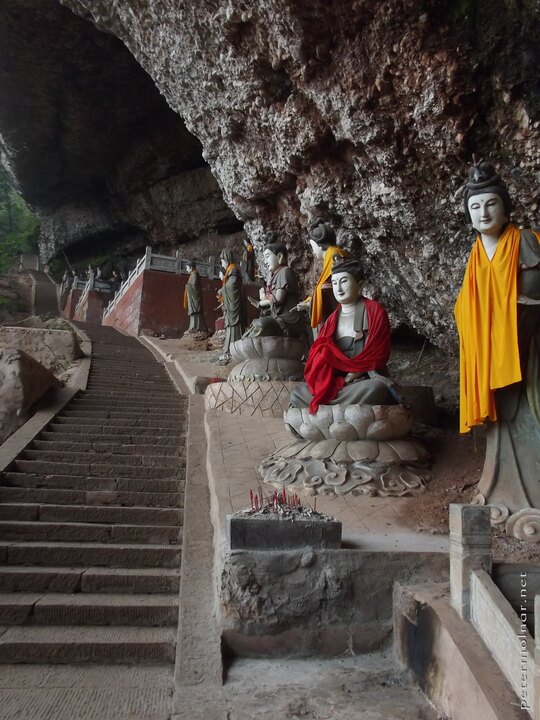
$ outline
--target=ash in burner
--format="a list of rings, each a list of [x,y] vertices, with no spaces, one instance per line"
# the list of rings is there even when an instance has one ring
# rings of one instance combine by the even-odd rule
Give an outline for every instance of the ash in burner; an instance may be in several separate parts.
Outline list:
[[[234,518],[247,517],[255,519],[284,519],[292,521],[315,520],[330,522],[336,522],[334,517],[316,511],[316,497],[313,505],[304,506],[298,494],[288,495],[284,487],[281,492],[274,491],[273,495],[265,495],[260,487],[257,492],[249,491],[250,507],[236,512],[233,516]]]

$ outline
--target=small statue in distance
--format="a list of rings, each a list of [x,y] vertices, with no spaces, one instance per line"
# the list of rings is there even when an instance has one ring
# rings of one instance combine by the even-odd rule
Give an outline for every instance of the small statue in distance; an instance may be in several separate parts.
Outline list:
[[[242,257],[242,262],[248,281],[253,282],[255,281],[255,273],[256,267],[255,256],[255,252],[252,244],[248,238],[245,238],[243,242],[244,244],[244,249]]]
[[[189,325],[187,333],[207,333],[208,331],[204,315],[202,301],[201,283],[199,274],[197,270],[195,261],[189,261],[187,264],[187,269],[189,273],[189,277],[184,290],[183,306],[187,311],[189,318]]]
[[[300,295],[296,273],[288,265],[288,255],[286,246],[279,242],[271,242],[264,247],[263,254],[266,266],[271,274],[267,286],[261,289],[257,305],[261,312],[261,317],[254,320],[244,337],[272,336],[279,336],[299,338],[305,335],[305,324],[303,316],[297,309]]]
[[[496,525],[506,523],[506,533],[540,543],[540,233],[519,229],[510,220],[513,205],[506,186],[491,163],[481,162],[472,166],[463,194],[465,214],[478,234],[469,258],[462,287],[458,296],[454,311],[460,339],[460,432],[465,433],[475,426],[488,422],[486,458],[474,503],[490,505],[492,521]]]
[[[310,321],[315,335],[322,322],[336,309],[336,305],[329,282],[334,262],[338,262],[348,257],[347,252],[336,244],[336,236],[332,227],[320,218],[316,218],[310,222],[308,229],[309,244],[316,260],[322,263],[322,269],[312,294],[298,305],[298,310],[310,311]]]

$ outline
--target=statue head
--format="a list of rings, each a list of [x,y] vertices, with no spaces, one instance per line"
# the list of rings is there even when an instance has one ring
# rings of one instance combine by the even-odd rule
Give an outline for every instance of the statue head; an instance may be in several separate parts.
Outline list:
[[[336,236],[332,227],[320,218],[315,218],[308,224],[308,236],[310,245],[314,255],[318,258],[323,257],[325,251],[331,246],[336,244]]]
[[[488,202],[493,214],[504,215],[504,222],[500,225],[499,229],[507,222],[514,207],[506,186],[491,163],[482,161],[474,164],[469,170],[468,178],[463,191],[464,208],[466,217],[479,232],[488,232],[487,228],[476,227],[481,222],[477,211],[487,207]],[[472,204],[481,206],[472,209]],[[493,197],[480,197],[489,195]],[[476,201],[471,200],[476,197]]]
[[[283,243],[273,242],[264,246],[263,254],[266,266],[273,273],[279,266],[286,265],[288,260],[287,248]]]
[[[334,264],[332,271],[332,288],[334,296],[339,303],[343,305],[353,304],[357,302],[362,293],[364,277],[363,269],[358,261],[354,260],[346,260]]]
[[[188,260],[187,262],[186,260],[186,268],[188,272],[191,272],[196,269],[196,262],[192,260]]]
[[[225,269],[231,264],[235,263],[235,260],[233,252],[231,249],[226,248],[221,251],[220,258],[222,267]]]

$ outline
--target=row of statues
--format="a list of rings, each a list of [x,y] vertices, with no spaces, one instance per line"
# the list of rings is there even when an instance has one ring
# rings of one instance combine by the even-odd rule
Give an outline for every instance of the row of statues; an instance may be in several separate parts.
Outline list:
[[[390,327],[384,306],[362,295],[363,269],[336,244],[332,229],[318,220],[310,229],[310,243],[314,254],[322,263],[322,271],[310,297],[300,301],[298,278],[287,262],[287,247],[271,238],[262,252],[269,277],[256,303],[262,315],[244,332],[242,323],[241,276],[230,256],[224,254],[223,300],[226,330],[225,352],[244,357],[246,339],[278,337],[310,340],[309,325],[315,338],[307,356],[303,382],[293,388],[285,420],[292,433],[303,442],[271,456],[262,469],[263,478],[278,485],[300,476],[307,487],[316,482],[359,491],[394,494],[423,489],[425,477],[414,465],[425,461],[425,453],[402,440],[412,423],[398,386],[388,376],[386,365],[390,351]],[[540,541],[540,233],[517,228],[511,221],[513,206],[507,187],[490,163],[483,162],[473,165],[463,191],[464,213],[477,233],[454,310],[460,341],[460,430],[463,434],[478,425],[488,424],[486,459],[475,502],[490,505],[493,523],[505,523],[507,532],[520,538]],[[399,458],[382,463],[393,451]],[[332,448],[332,456],[325,457],[326,448]],[[375,457],[372,441],[378,443]]]

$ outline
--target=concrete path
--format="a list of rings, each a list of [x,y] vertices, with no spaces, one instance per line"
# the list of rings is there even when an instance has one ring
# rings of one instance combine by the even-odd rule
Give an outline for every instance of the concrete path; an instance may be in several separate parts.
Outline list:
[[[51,280],[47,274],[42,271],[30,270],[29,273],[33,280],[32,297],[32,311],[34,315],[55,317],[59,315],[57,295],[57,286]]]

